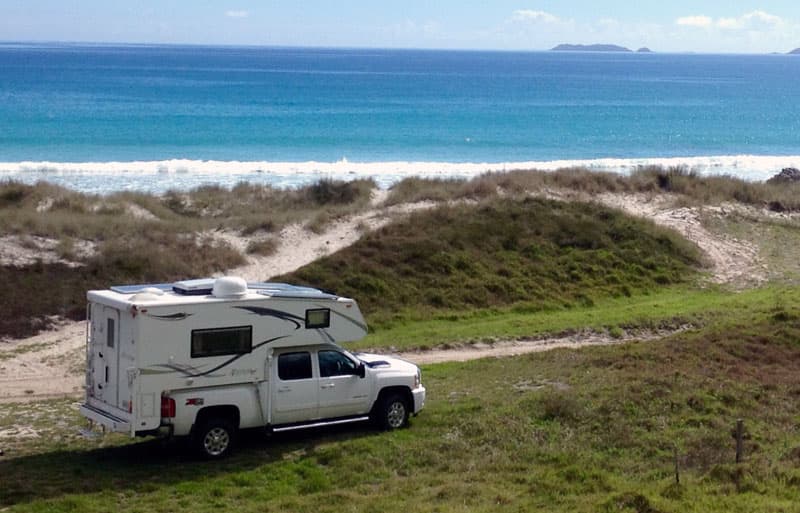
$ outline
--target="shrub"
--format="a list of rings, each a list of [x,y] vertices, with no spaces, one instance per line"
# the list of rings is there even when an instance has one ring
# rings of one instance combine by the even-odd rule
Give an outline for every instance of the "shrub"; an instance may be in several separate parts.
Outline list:
[[[269,256],[274,254],[277,250],[279,246],[279,242],[273,238],[250,242],[247,247],[247,254],[258,254],[264,256]]]

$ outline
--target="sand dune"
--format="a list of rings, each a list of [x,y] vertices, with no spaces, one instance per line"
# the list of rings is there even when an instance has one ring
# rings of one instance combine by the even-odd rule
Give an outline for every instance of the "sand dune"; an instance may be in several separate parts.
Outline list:
[[[84,322],[64,322],[56,329],[22,340],[0,342],[0,402],[27,400],[59,396],[75,396],[81,392],[83,381],[82,369],[84,337]],[[665,195],[654,197],[639,195],[602,194],[594,200],[677,230],[703,250],[711,264],[711,280],[716,283],[737,285],[759,283],[765,280],[766,270],[758,255],[758,248],[747,242],[714,234],[701,225],[699,208],[675,206],[674,198]],[[330,254],[355,242],[364,232],[376,229],[410,212],[435,206],[434,202],[425,202],[383,207],[386,191],[375,191],[371,210],[334,222],[323,233],[317,234],[307,230],[301,225],[289,225],[281,231],[277,251],[271,256],[248,256],[246,264],[227,273],[241,276],[249,280],[262,280],[297,269],[322,256]],[[467,346],[457,349],[404,353],[399,356],[418,363],[434,363],[443,361],[505,356],[564,347],[575,348],[657,338],[665,334],[653,332],[627,335],[620,339],[594,333],[529,341],[511,341],[488,346]],[[242,251],[251,240],[234,233],[215,232],[214,236],[223,238]],[[550,191],[548,197],[572,200],[575,196],[563,191]],[[740,206],[712,207],[712,213],[725,216],[725,208],[736,209]]]

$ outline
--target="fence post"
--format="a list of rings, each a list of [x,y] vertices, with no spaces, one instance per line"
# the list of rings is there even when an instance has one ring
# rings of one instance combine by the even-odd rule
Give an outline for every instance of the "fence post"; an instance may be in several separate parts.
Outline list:
[[[738,419],[736,423],[736,428],[735,432],[736,440],[736,450],[735,461],[737,464],[741,462],[743,458],[743,440],[744,432],[743,419]]]
[[[675,482],[676,484],[680,484],[679,467],[679,466],[678,448],[676,444],[673,449],[674,449],[674,462]]]

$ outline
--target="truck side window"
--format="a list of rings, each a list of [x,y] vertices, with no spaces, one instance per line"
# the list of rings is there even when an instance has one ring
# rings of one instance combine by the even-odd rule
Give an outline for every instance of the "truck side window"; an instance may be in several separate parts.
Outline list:
[[[281,380],[285,381],[307,379],[312,378],[312,369],[311,356],[309,352],[297,352],[293,353],[284,353],[279,355],[278,360],[278,375]]]
[[[251,352],[252,348],[252,326],[244,326],[242,327],[233,327],[193,330],[191,334],[191,357],[194,358],[241,354],[245,354]]]
[[[337,351],[326,350],[318,352],[319,365],[320,369],[320,376],[325,377],[345,375],[353,375],[357,372],[355,363],[343,354]]]

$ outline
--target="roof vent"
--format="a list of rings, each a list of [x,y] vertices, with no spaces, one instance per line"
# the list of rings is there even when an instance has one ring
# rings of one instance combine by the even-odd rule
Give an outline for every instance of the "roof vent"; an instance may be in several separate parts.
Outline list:
[[[215,280],[212,291],[212,296],[220,298],[232,298],[244,296],[247,292],[248,288],[245,280],[239,277],[222,277]]]
[[[164,291],[160,289],[153,287],[147,287],[134,294],[130,299],[135,302],[140,302],[155,301],[164,295]]]

